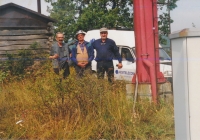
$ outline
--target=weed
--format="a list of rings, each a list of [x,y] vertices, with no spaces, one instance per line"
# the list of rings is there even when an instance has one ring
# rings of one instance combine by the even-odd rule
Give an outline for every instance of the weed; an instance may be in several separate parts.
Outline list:
[[[56,75],[51,68],[51,64],[49,61],[45,61],[45,63],[32,73],[32,77],[24,78],[19,81],[14,80],[11,82],[2,83],[2,90],[0,96],[0,138],[3,139],[84,139],[141,139],[148,139],[152,140],[159,139],[174,139],[173,106],[172,104],[167,104],[163,102],[157,106],[145,100],[141,100],[136,103],[135,114],[132,113],[133,102],[126,98],[125,82],[121,81],[116,81],[111,86],[106,79],[96,79],[94,76],[88,75],[80,79],[77,79],[73,68],[71,68],[71,74],[67,79],[59,80],[63,75]]]

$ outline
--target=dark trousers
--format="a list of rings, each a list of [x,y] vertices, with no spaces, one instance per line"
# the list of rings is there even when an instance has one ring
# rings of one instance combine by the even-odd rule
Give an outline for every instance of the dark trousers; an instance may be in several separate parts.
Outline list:
[[[91,63],[88,63],[85,68],[81,68],[80,66],[76,65],[74,66],[75,68],[76,73],[78,78],[80,78],[84,76],[86,74],[91,74]]]
[[[108,80],[111,84],[112,83],[114,79],[113,80],[114,76],[114,69],[113,62],[111,61],[101,61],[97,62],[97,75],[98,79],[103,79],[104,78],[104,74],[106,71],[108,79]]]
[[[57,74],[59,74],[60,70],[63,70],[63,77],[64,79],[68,77],[70,73],[68,62],[66,62],[59,67],[61,68],[54,68],[54,72]]]

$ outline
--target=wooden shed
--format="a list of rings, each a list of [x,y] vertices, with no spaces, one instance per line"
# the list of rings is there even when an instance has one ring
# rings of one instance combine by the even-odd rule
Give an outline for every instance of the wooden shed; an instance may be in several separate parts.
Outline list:
[[[21,6],[17,5],[13,3],[10,3],[0,6],[0,56],[5,56],[6,52],[11,53],[16,53],[21,49],[30,49],[30,45],[34,43],[35,42],[40,43],[41,47],[39,48],[42,49],[49,51],[53,41],[53,37],[54,31],[53,24],[55,20],[49,17]]]

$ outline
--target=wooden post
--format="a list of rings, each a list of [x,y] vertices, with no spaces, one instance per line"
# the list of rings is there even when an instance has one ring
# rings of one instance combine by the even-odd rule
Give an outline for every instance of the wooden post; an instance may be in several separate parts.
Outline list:
[[[41,0],[37,0],[38,13],[42,14],[41,13]]]

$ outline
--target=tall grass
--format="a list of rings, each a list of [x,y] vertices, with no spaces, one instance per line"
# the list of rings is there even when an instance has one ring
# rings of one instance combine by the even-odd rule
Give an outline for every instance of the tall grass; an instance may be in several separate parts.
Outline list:
[[[162,102],[158,105],[151,104],[148,100],[141,100],[136,103],[135,112],[133,113],[133,100],[127,100],[126,95],[125,83],[122,81],[117,81],[111,85],[105,79],[99,80],[91,75],[88,75],[81,79],[77,79],[72,68],[71,74],[68,78],[61,81],[59,75],[55,75],[51,70],[51,64],[47,61],[46,64],[32,74],[32,76],[19,81],[9,81],[5,82],[1,85],[0,98],[0,138],[3,139],[78,139],[82,140],[89,139],[123,139],[146,140],[146,139],[153,140],[157,139],[162,140],[174,139],[173,105]]]

